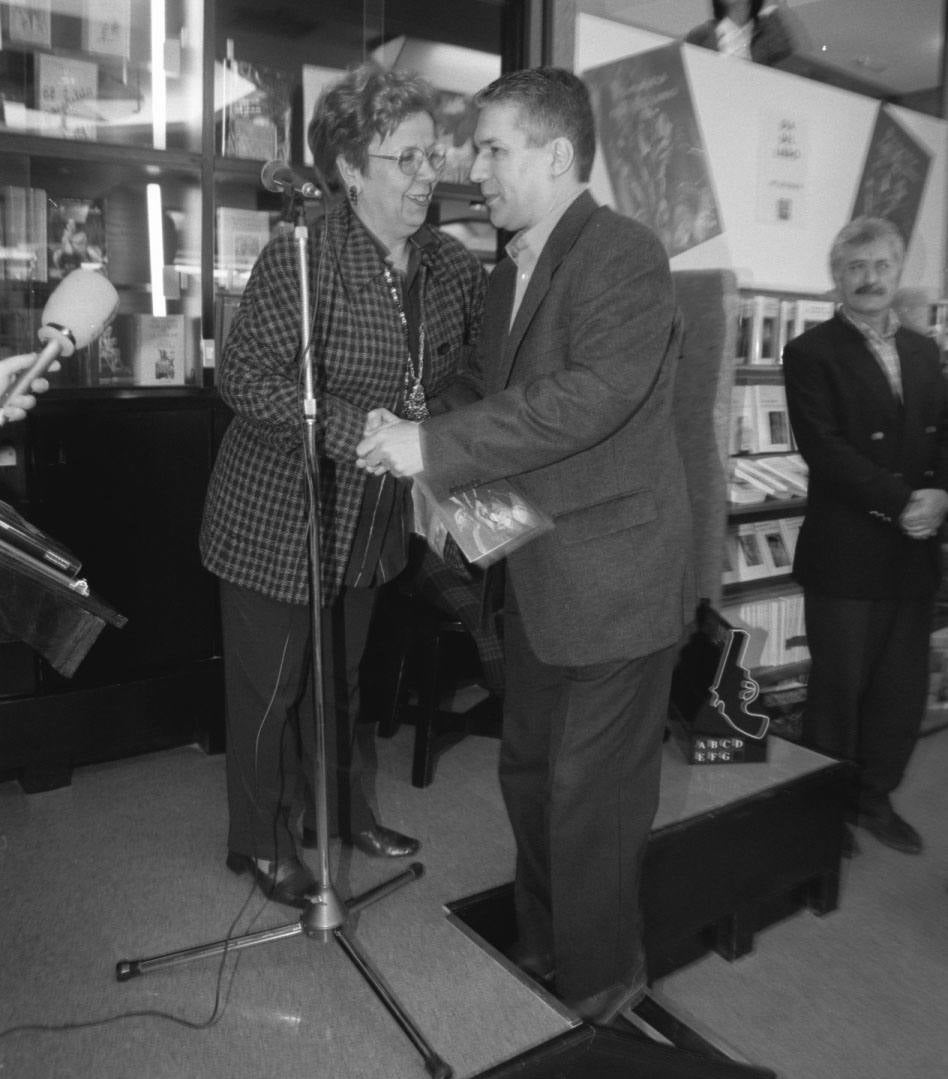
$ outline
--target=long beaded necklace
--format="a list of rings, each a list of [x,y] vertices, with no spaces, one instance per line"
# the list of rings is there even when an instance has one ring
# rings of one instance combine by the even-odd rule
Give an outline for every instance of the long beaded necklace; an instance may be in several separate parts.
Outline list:
[[[404,381],[402,401],[404,417],[417,422],[426,419],[429,415],[423,383],[426,333],[423,309],[423,300],[425,280],[423,265],[420,271],[423,276],[419,283],[422,308],[419,330],[417,368],[412,359],[408,321],[397,285],[390,267],[386,264],[384,268],[384,276],[404,333],[407,354]]]

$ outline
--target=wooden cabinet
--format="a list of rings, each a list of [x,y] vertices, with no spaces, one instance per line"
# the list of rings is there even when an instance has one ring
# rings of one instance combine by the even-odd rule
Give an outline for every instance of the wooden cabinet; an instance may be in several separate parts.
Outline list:
[[[17,442],[7,442],[8,454],[17,456],[0,496],[16,500],[31,521],[63,542],[83,560],[82,573],[95,591],[129,620],[121,630],[106,626],[71,680],[62,677],[21,643],[0,644],[0,778],[16,774],[33,789],[64,782],[72,765],[196,741],[213,750],[223,745],[223,700],[216,584],[200,565],[197,537],[207,480],[226,412],[212,393],[107,395],[87,390],[80,395],[51,397],[25,424],[16,426]]]

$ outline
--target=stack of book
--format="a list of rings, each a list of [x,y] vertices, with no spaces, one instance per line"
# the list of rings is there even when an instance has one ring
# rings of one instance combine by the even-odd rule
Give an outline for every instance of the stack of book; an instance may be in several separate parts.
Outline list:
[[[781,455],[731,458],[727,490],[729,503],[736,505],[756,504],[768,499],[785,500],[802,499],[807,495],[808,469],[801,456],[795,452]]]

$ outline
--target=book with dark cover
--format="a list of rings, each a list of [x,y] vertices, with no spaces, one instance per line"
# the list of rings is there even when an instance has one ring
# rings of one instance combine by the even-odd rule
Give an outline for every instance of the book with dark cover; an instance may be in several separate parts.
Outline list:
[[[880,106],[865,161],[850,220],[865,216],[886,218],[897,226],[907,247],[911,240],[931,164],[932,156],[928,149],[915,139],[884,107]]]
[[[60,542],[47,535],[29,522],[7,503],[0,501],[0,540],[35,559],[44,565],[54,569],[71,579],[76,578],[81,568],[81,561]]]
[[[618,211],[647,225],[658,235],[670,257],[690,249],[721,233],[722,227],[698,121],[678,42],[673,43],[588,70],[581,75],[589,88],[599,130],[603,154]]]

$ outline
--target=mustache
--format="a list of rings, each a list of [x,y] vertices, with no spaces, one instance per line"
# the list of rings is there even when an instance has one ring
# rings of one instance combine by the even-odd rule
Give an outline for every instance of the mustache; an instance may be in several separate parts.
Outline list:
[[[887,293],[883,286],[867,284],[863,286],[858,287],[855,291],[857,295],[868,295],[883,296]]]

